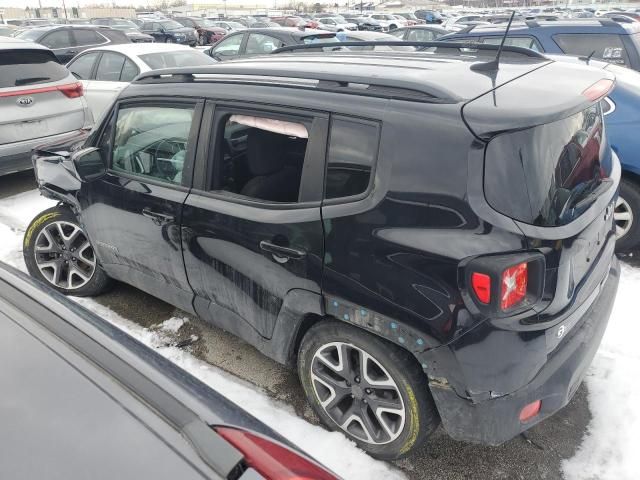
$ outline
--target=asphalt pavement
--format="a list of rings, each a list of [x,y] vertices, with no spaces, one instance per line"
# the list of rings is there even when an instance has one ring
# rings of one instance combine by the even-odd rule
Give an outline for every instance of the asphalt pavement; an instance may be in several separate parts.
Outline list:
[[[498,447],[488,447],[450,440],[441,427],[418,452],[394,464],[411,479],[561,479],[561,462],[573,456],[580,443],[590,419],[585,385],[578,390],[570,404],[557,414],[534,427],[526,433]],[[264,356],[252,347],[228,333],[212,326],[130,286],[118,284],[108,293],[95,299],[123,316],[146,327],[158,324],[173,316],[186,317],[190,320],[178,331],[181,337],[187,338],[195,333],[200,339],[190,347],[196,356],[234,375],[259,387],[273,397],[290,405],[299,415],[316,424],[318,419],[308,406],[295,373]],[[35,188],[32,171],[0,177],[0,199]],[[630,263],[640,266],[640,255],[625,258]]]

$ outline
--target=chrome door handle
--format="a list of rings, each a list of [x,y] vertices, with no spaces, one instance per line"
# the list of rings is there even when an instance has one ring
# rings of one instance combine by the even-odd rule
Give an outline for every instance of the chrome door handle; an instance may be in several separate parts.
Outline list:
[[[175,218],[174,216],[155,212],[146,207],[142,209],[142,215],[152,220],[154,224],[159,225],[163,225],[174,222]]]
[[[284,247],[277,245],[265,240],[260,242],[260,248],[264,251],[268,252],[277,257],[290,259],[299,260],[303,259],[306,255],[306,251],[299,249],[288,247]]]

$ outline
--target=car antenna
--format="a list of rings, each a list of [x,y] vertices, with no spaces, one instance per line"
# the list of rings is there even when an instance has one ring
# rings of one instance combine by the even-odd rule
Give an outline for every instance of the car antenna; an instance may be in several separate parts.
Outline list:
[[[499,63],[502,51],[510,29],[513,20],[516,12],[513,10],[510,17],[506,28],[499,47],[496,56],[493,61],[488,62],[484,62],[471,65],[471,70],[476,71],[497,71],[499,68]]]
[[[586,63],[586,65],[589,65],[589,63],[593,56],[595,55],[596,51],[597,50],[594,50],[585,58],[584,59]]]

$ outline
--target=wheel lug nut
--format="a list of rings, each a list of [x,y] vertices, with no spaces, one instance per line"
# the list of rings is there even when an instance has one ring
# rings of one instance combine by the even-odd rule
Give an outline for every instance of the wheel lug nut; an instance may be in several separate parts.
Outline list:
[[[367,394],[371,394],[372,392],[373,391],[369,388],[366,388],[365,391]]]
[[[356,376],[354,380],[356,383],[360,383],[360,377],[358,376]]]
[[[363,403],[367,404],[368,403],[366,397],[364,400],[363,398]]]

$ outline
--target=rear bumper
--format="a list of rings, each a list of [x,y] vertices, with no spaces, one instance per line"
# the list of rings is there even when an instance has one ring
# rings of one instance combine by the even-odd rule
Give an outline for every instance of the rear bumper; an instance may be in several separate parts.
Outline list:
[[[31,157],[31,153],[33,149],[43,144],[56,143],[83,133],[85,131],[80,129],[51,136],[43,137],[15,143],[0,145],[0,175],[3,175],[32,168],[33,166]]]
[[[431,392],[436,402],[445,430],[453,439],[493,445],[498,445],[510,439],[550,416],[568,404],[581,382],[600,344],[614,303],[620,275],[620,268],[617,260],[614,256],[607,276],[599,286],[599,291],[590,306],[557,346],[548,354],[546,362],[530,382],[513,393],[475,403],[457,395],[451,387],[441,381],[430,381]],[[541,399],[541,408],[539,414],[526,423],[520,423],[519,414],[524,406]],[[557,334],[559,328],[555,327],[544,333],[549,343],[549,333]],[[487,355],[501,355],[501,351],[490,351]]]

